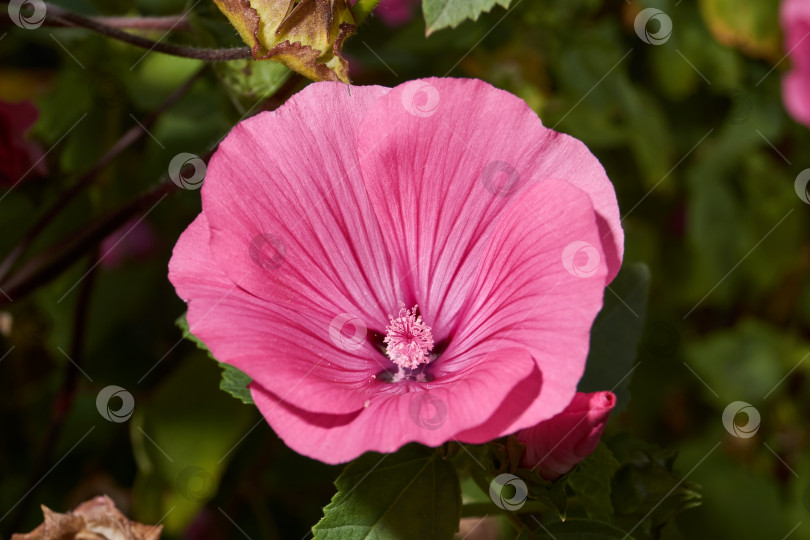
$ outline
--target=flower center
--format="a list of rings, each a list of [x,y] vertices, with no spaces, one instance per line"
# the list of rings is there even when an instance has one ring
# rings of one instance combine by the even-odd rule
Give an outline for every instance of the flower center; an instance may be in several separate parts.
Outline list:
[[[389,324],[386,330],[387,334],[383,342],[387,344],[386,355],[402,369],[414,369],[423,364],[427,364],[430,360],[428,354],[433,348],[434,342],[430,327],[424,324],[420,316],[416,314],[417,306],[415,305],[412,309],[408,310],[403,307],[396,319],[389,315]]]

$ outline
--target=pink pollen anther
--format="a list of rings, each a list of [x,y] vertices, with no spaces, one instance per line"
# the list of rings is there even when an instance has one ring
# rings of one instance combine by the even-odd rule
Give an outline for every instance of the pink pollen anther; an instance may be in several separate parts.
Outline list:
[[[429,362],[428,353],[432,350],[434,343],[430,327],[423,323],[421,317],[416,315],[416,305],[412,309],[408,310],[404,308],[400,310],[398,318],[395,319],[389,315],[389,324],[386,330],[387,334],[384,341],[387,345],[387,354],[390,359],[401,368],[412,369]]]

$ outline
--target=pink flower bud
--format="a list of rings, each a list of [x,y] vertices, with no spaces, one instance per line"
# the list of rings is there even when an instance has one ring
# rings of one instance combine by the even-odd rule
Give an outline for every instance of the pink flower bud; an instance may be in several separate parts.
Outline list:
[[[521,462],[522,466],[531,469],[536,469],[546,480],[553,480],[566,473],[591,453],[598,444],[610,414],[616,402],[616,397],[611,391],[589,393],[577,393],[566,409],[557,415],[530,428],[524,429],[516,433],[517,439],[527,446]]]

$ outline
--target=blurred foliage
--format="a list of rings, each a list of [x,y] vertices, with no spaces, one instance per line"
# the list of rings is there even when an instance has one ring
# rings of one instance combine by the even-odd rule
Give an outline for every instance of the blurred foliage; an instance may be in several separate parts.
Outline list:
[[[732,46],[737,46],[751,56],[758,56],[776,61],[782,56],[781,47],[781,34],[778,24],[778,0],[701,0],[699,4],[709,28],[719,42]]]
[[[613,414],[618,414],[627,406],[629,399],[629,383],[636,364],[637,348],[645,318],[650,278],[648,267],[641,263],[626,263],[604,294],[603,307],[593,324],[590,342],[590,349],[585,371],[578,385],[578,392],[596,392],[609,389],[617,396]]]
[[[640,276],[612,287],[631,308],[647,311],[637,358],[620,333],[604,332],[599,345],[625,366],[635,366],[622,413],[613,416],[601,448],[568,476],[564,491],[523,470],[512,470],[538,489],[536,504],[554,538],[623,537],[626,530],[639,538],[810,538],[809,377],[810,302],[808,208],[794,193],[794,178],[810,165],[810,131],[787,118],[781,102],[780,75],[784,68],[776,1],[546,0],[504,2],[486,1],[478,19],[442,23],[428,0],[426,16],[392,30],[372,15],[344,45],[354,83],[394,85],[411,78],[436,75],[479,77],[520,96],[553,128],[581,139],[599,158],[616,186],[626,234],[626,260],[649,266],[649,303],[637,305],[633,290],[646,288]],[[341,469],[309,460],[287,449],[251,406],[241,404],[219,390],[219,369],[172,324],[186,309],[166,279],[166,265],[175,240],[200,209],[198,192],[182,190],[159,200],[143,222],[156,233],[150,253],[115,266],[101,264],[95,247],[30,293],[5,304],[0,315],[0,415],[4,432],[0,455],[0,534],[31,529],[40,521],[39,502],[61,511],[104,491],[133,519],[165,523],[168,538],[301,538],[321,519]],[[181,151],[207,156],[236,121],[277,104],[304,84],[279,65],[238,62],[212,65],[145,51],[83,30],[45,26],[29,31],[3,22],[0,37],[0,100],[33,99],[41,115],[31,135],[45,147],[49,174],[0,193],[0,259],[8,255],[50,206],[64,207],[32,243],[18,269],[166,179],[169,160]],[[60,0],[60,6],[89,15],[172,15],[188,11],[190,24],[174,30],[139,30],[141,36],[178,44],[225,48],[242,43],[211,1],[168,0]],[[201,68],[190,89],[69,203],[62,196],[128,130],[135,128]],[[464,505],[492,502],[475,479],[476,459],[491,468],[479,481],[510,462],[505,442],[501,454],[487,447],[458,448],[451,458],[461,472]],[[119,385],[133,394],[136,409],[127,424],[104,421],[96,408],[96,394],[107,385]],[[734,438],[723,426],[720,415],[730,402],[748,401],[761,413],[761,427],[751,439]],[[646,44],[634,31],[635,16],[652,6],[672,19],[673,34],[661,45]],[[517,536],[511,523],[503,522],[504,538]]]

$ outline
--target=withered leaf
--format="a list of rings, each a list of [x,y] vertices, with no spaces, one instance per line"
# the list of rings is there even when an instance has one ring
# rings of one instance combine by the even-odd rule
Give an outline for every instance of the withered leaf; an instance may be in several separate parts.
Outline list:
[[[112,500],[106,496],[100,496],[80,504],[73,511],[62,514],[53,511],[43,505],[42,509],[44,517],[44,522],[31,532],[26,534],[13,534],[10,540],[159,540],[163,526],[151,526],[131,521],[118,510]]]

